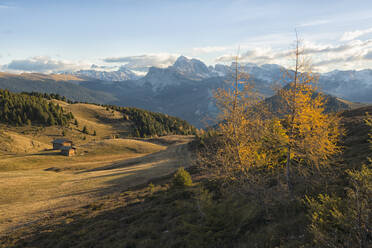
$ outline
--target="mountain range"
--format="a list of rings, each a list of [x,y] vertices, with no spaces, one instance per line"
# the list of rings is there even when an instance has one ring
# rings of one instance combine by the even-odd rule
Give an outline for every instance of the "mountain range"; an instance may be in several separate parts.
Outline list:
[[[140,76],[135,72],[123,66],[118,71],[102,71],[93,67],[89,70],[82,70],[71,73],[63,73],[55,75],[29,74],[18,75],[5,73],[0,73],[0,88],[5,88],[15,92],[26,91],[35,91],[61,94],[72,100],[79,101],[112,104],[123,106],[132,106],[176,116],[184,119],[200,128],[217,114],[213,98],[213,91],[221,87],[227,87],[227,82],[231,79],[235,64],[227,65],[218,64],[214,66],[208,66],[201,61],[180,56],[173,65],[166,68],[151,67],[145,76]],[[319,74],[319,86],[324,92],[333,96],[333,103],[339,98],[344,99],[336,105],[344,109],[350,106],[347,101],[372,103],[372,70],[364,70],[360,71],[334,71],[327,73]],[[272,64],[258,65],[250,63],[239,65],[239,69],[249,74],[257,90],[266,98],[274,95],[274,86],[282,86],[286,83],[281,79],[284,68],[279,65]]]
[[[93,66],[91,70],[80,70],[71,74],[87,80],[97,80],[113,82],[117,82],[133,80],[139,85],[143,85],[148,82],[155,91],[161,90],[164,86],[175,85],[179,85],[182,79],[201,81],[205,79],[221,77],[225,80],[230,78],[231,73],[234,69],[234,63],[230,65],[217,64],[213,66],[207,66],[202,61],[195,59],[189,59],[181,55],[173,65],[165,68],[150,67],[146,75],[141,76],[124,65],[118,71],[104,71],[94,70]],[[350,101],[363,102],[372,102],[372,69],[366,69],[358,71],[354,70],[342,71],[337,70],[322,74],[318,74],[319,78],[319,85],[322,90],[327,93]],[[272,94],[271,88],[273,84],[281,84],[282,71],[286,69],[280,65],[272,64],[266,64],[259,66],[252,63],[239,64],[239,69],[249,74],[256,85],[266,95]]]

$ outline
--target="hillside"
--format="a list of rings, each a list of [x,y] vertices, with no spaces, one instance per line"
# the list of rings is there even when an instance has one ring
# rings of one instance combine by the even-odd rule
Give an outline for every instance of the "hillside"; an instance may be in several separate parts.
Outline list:
[[[94,140],[116,137],[125,137],[129,136],[130,128],[131,124],[127,121],[123,121],[123,115],[116,111],[105,110],[106,108],[94,105],[86,104],[69,104],[65,102],[56,100],[50,101],[57,104],[67,112],[71,112],[74,116],[74,120],[69,121],[69,124],[65,126],[56,125],[48,126],[33,125],[29,126],[16,126],[1,124],[2,139],[0,139],[0,143],[3,144],[0,148],[0,152],[5,153],[9,152],[13,153],[18,151],[29,152],[37,150],[38,144],[42,144],[38,150],[41,151],[45,148],[51,149],[51,141],[57,138],[67,138],[73,140],[75,144],[79,145],[87,143]],[[84,126],[86,126],[89,134],[84,134],[82,130]],[[92,135],[95,129],[96,131],[96,136]],[[75,124],[75,120],[77,121],[77,125]],[[62,135],[64,131],[65,136]]]
[[[343,99],[338,98],[328,94],[323,93],[324,103],[325,101],[324,107],[326,112],[338,112],[346,110],[354,109],[359,107],[366,106],[366,104],[355,103],[347,101]],[[269,97],[265,99],[265,103],[267,107],[272,113],[277,114],[282,114],[286,112],[286,110],[282,107],[286,105],[285,104],[280,96],[276,94],[276,95]]]
[[[63,126],[67,125],[69,121],[73,120],[73,116],[70,112],[66,112],[59,105],[52,102],[48,102],[45,98],[26,94],[15,94],[8,91],[0,89],[0,122],[7,124],[19,126],[24,125],[32,125],[39,124],[44,126],[48,126],[57,125]]]
[[[96,140],[113,138],[146,137],[161,136],[175,134],[193,134],[195,131],[194,127],[181,119],[159,113],[155,113],[139,109],[79,103],[73,103],[55,99],[49,95],[46,97],[35,93],[27,94],[12,93],[8,91],[4,91],[0,90],[0,115],[1,119],[0,124],[1,129],[0,134],[0,153],[14,153],[42,150],[50,146],[52,140],[58,138],[65,138],[73,140],[75,144],[80,145]]]
[[[302,202],[293,201],[285,202],[278,199],[277,205],[254,205],[241,195],[234,196],[233,191],[230,199],[221,198],[217,181],[207,179],[201,170],[194,168],[189,171],[193,174],[194,185],[186,188],[173,188],[170,176],[154,181],[155,184],[135,187],[117,194],[108,194],[104,199],[100,199],[73,211],[66,211],[54,216],[54,220],[46,220],[18,229],[14,232],[0,239],[6,245],[17,247],[53,247],[57,246],[74,247],[153,247],[154,245],[164,247],[277,247],[282,244],[286,247],[317,247],[312,245],[308,231],[309,218]],[[346,136],[341,140],[344,147],[342,156],[333,161],[338,164],[326,174],[328,190],[336,189],[342,191],[348,186],[344,175],[340,170],[359,168],[361,162],[366,162],[366,157],[372,155],[367,138],[370,131],[364,121],[366,112],[372,112],[372,107],[364,107],[353,110],[349,110],[342,113],[342,122],[346,130]],[[104,169],[121,168],[118,165]],[[139,162],[133,159],[130,164]],[[265,206],[270,209],[265,213]]]
[[[79,81],[83,81],[83,79],[73,75],[53,74],[48,74],[50,75],[38,73],[28,73],[14,74],[2,72],[0,72],[0,78],[8,79],[12,78],[16,78],[25,80],[40,81],[51,81],[49,80],[58,81],[65,81],[65,82],[69,81],[73,81],[77,82]]]
[[[104,92],[96,91],[85,88],[78,85],[78,82],[83,80],[77,77],[65,75],[48,75],[31,73],[29,74],[13,74],[0,72],[0,89],[6,89],[15,92],[31,92],[54,93],[64,96],[71,100],[84,102],[105,103],[110,103],[118,100],[113,96]]]
[[[3,183],[0,187],[0,236],[39,221],[45,221],[46,213],[51,219],[56,214],[66,211],[74,211],[87,204],[93,204],[108,195],[173,173],[183,163],[188,165],[190,158],[188,144],[194,137],[190,135],[175,135],[194,132],[194,128],[186,122],[174,117],[138,109],[80,103],[73,103],[55,99],[50,95],[43,99],[39,94],[21,94],[8,92],[1,100],[7,104],[23,103],[21,106],[27,106],[27,101],[47,106],[57,106],[64,113],[70,113],[74,117],[62,125],[56,123],[49,125],[34,121],[27,125],[9,122],[0,124],[0,179]],[[52,140],[61,138],[72,140],[76,149],[76,155],[68,157],[61,155],[59,150],[52,150]],[[136,137],[137,126],[147,131],[146,138]],[[0,246],[5,243],[0,240]]]

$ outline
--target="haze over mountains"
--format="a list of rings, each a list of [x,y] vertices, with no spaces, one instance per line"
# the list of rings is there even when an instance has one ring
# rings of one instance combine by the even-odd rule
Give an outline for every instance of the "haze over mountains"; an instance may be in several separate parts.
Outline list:
[[[213,99],[213,91],[218,88],[226,86],[226,81],[231,80],[231,73],[235,64],[229,66],[220,64],[209,67],[199,60],[180,56],[173,65],[166,68],[150,67],[146,75],[142,76],[124,66],[115,71],[103,70],[94,65],[90,70],[82,70],[71,73],[63,73],[67,78],[53,76],[35,77],[40,74],[23,74],[19,75],[1,74],[0,79],[0,87],[18,92],[23,91],[35,91],[61,94],[72,100],[129,106],[133,106],[177,116],[186,120],[199,127],[203,126],[206,117],[215,115],[217,111]],[[350,101],[372,103],[372,70],[363,70],[361,71],[334,71],[319,75],[319,86],[328,94]],[[273,64],[258,65],[254,64],[241,64],[240,69],[249,74],[257,89],[263,96],[268,97],[274,94],[273,88],[274,84],[284,85],[281,79],[283,67]]]

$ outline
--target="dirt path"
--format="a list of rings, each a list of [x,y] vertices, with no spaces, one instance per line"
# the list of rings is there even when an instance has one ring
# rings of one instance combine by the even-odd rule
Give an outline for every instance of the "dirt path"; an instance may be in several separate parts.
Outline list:
[[[172,137],[172,142],[165,150],[145,155],[141,155],[123,160],[109,161],[98,163],[96,167],[88,170],[75,170],[47,171],[39,169],[35,169],[18,171],[0,172],[0,180],[4,186],[0,191],[3,195],[0,195],[0,235],[4,234],[23,226],[34,223],[40,219],[51,218],[56,214],[62,211],[69,211],[87,204],[105,196],[106,194],[123,191],[130,187],[146,183],[153,179],[165,176],[175,171],[178,167],[182,166],[186,167],[191,164],[191,155],[188,149],[188,144],[192,139],[192,137],[179,136],[180,137]],[[7,195],[5,187],[9,187],[13,190]],[[73,164],[67,166],[67,168],[76,166]]]

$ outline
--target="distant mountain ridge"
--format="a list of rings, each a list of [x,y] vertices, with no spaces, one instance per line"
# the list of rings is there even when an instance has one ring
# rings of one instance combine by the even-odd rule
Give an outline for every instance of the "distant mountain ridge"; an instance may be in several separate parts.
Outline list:
[[[140,86],[147,84],[152,87],[156,91],[166,86],[173,85],[178,85],[185,79],[198,81],[210,78],[220,77],[224,79],[228,79],[234,70],[235,64],[228,65],[218,64],[212,66],[208,66],[198,59],[190,59],[184,56],[180,56],[173,65],[166,68],[150,67],[146,75],[139,75],[123,65],[118,71],[105,71],[92,69],[78,71],[71,74],[86,80],[121,81],[133,80]],[[326,73],[319,74],[319,85],[325,92],[350,101],[365,102],[372,102],[372,69],[357,71],[353,70],[345,71],[341,71],[337,70]],[[282,74],[285,68],[279,65],[271,64],[258,65],[251,63],[243,63],[238,66],[241,71],[248,73],[259,88],[270,86],[274,84],[280,84]],[[266,89],[266,94],[270,91]]]
[[[207,120],[214,117],[217,112],[213,97],[213,93],[217,88],[228,87],[228,83],[232,78],[235,64],[227,65],[218,64],[209,67],[199,60],[180,56],[173,65],[166,68],[151,67],[145,76],[140,77],[124,66],[119,71],[102,71],[93,69],[66,75],[45,75],[43,80],[34,80],[27,77],[7,76],[0,77],[0,88],[18,92],[23,91],[35,91],[51,93],[57,93],[73,100],[137,107],[153,111],[160,112],[179,117],[188,121],[198,127],[202,127]],[[372,102],[372,70],[364,70],[362,71],[335,71],[328,73],[320,74],[319,86],[327,94],[333,95],[336,99],[341,98],[347,101],[362,102]],[[248,73],[258,92],[266,98],[275,95],[274,86],[282,86],[286,83],[281,80],[284,67],[273,64],[267,64],[259,66],[255,64],[250,63],[238,65],[241,71]],[[344,109],[344,104],[338,103],[334,105]],[[72,77],[65,80],[59,80],[64,76]],[[351,105],[347,103],[347,108]]]
[[[81,70],[74,72],[67,72],[62,74],[64,74],[73,75],[87,80],[96,79],[104,81],[117,81],[134,80],[140,78],[138,75],[129,69],[124,67],[120,67],[118,70],[114,71],[105,71],[93,69],[96,68],[92,66],[92,69],[85,70]]]
[[[93,67],[89,70],[82,70],[70,73],[69,74],[88,81],[93,80],[97,80],[113,82],[133,80],[135,84],[142,86],[146,84],[152,87],[156,91],[166,86],[173,85],[179,85],[183,79],[199,81],[209,78],[222,77],[224,80],[229,78],[234,70],[235,64],[228,65],[218,64],[213,66],[209,66],[197,59],[180,56],[173,65],[166,68],[150,67],[147,74],[141,75],[128,68],[123,65],[119,70],[113,71],[96,70],[97,66]],[[358,71],[353,70],[345,71],[336,70],[326,73],[319,74],[319,86],[325,92],[332,95],[343,98],[349,101],[366,102],[372,103],[372,69],[366,69]],[[241,71],[248,73],[259,88],[265,87],[266,94],[271,91],[266,88],[275,84],[280,84],[282,74],[285,68],[279,65],[271,64],[258,65],[253,63],[243,63],[238,66]]]
[[[19,74],[0,73],[0,89],[6,89],[15,92],[32,92],[53,93],[65,96],[69,99],[74,101],[87,102],[103,103],[117,101],[118,99],[112,95],[105,92],[97,91],[86,88],[79,85],[78,82],[85,82],[84,80],[75,76],[67,75],[47,75],[31,73]]]

